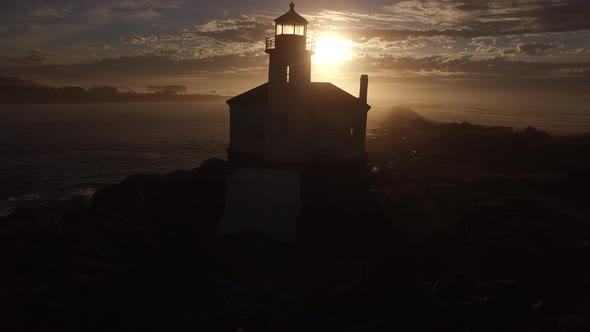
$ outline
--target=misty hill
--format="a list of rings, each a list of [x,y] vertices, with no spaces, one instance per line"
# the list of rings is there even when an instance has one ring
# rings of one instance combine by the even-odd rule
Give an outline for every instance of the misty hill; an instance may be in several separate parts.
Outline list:
[[[26,80],[20,78],[12,77],[8,77],[0,75],[0,86],[31,86],[38,85],[38,84],[32,81]]]
[[[288,247],[249,230],[223,238],[214,235],[224,207],[227,163],[216,158],[193,170],[173,172],[167,175],[133,175],[118,183],[98,191],[91,202],[73,201],[20,211],[0,221],[0,256],[6,272],[1,275],[0,321],[22,330],[181,330],[234,331],[239,327],[253,331],[266,331],[270,325],[296,331],[325,330],[388,331],[588,331],[588,304],[590,300],[590,206],[590,136],[554,137],[530,128],[518,132],[511,128],[478,126],[467,123],[436,123],[408,109],[392,109],[378,132],[368,141],[371,168],[356,190],[363,192],[344,209],[333,206],[333,214],[314,219],[316,238],[329,249],[335,234],[342,230],[333,224],[348,223],[340,211],[370,207],[373,213],[362,216],[351,214],[359,226],[353,251],[324,253],[321,247],[308,251],[303,243]],[[333,195],[328,188],[317,196],[318,207],[331,207]],[[380,229],[380,235],[374,235],[366,229]],[[318,181],[328,181],[324,173]]]
[[[159,93],[171,91],[175,93],[187,93],[187,89],[186,86],[174,85],[168,85],[164,86],[147,86],[146,88],[147,92],[152,93]]]
[[[516,130],[510,127],[475,125],[467,122],[459,123],[441,123],[432,121],[425,118],[406,107],[395,107],[389,112],[377,134],[376,138],[368,143],[370,154],[375,163],[382,166],[401,167],[417,167],[426,168],[435,167],[441,171],[449,168],[469,174],[480,171],[520,173],[545,172],[572,172],[590,167],[590,133],[582,136],[553,136],[529,126],[523,130]]]
[[[93,86],[88,89],[74,86],[58,87],[43,86],[34,82],[15,78],[0,76],[0,104],[7,104],[12,103],[16,104],[39,103],[91,103],[114,102],[180,102],[203,101],[223,101],[229,97],[216,95],[182,94],[178,94],[178,89],[165,89],[150,93],[124,92],[115,87],[109,86]]]

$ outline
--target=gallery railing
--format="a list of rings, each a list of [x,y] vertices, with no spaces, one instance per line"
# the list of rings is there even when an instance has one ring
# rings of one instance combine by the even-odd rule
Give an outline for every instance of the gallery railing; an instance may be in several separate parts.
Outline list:
[[[315,40],[309,33],[306,37],[306,50],[308,51],[315,52],[315,47],[316,45]],[[266,40],[265,50],[271,50],[276,48],[276,36],[272,36],[274,37],[267,37]]]

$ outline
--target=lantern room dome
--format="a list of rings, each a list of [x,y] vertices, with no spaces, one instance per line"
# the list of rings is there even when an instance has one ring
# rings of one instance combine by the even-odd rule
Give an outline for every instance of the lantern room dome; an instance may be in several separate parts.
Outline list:
[[[295,5],[293,2],[291,2],[289,11],[276,19],[275,18],[275,23],[278,24],[282,24],[303,25],[308,25],[309,22],[303,17],[297,13],[294,9]]]

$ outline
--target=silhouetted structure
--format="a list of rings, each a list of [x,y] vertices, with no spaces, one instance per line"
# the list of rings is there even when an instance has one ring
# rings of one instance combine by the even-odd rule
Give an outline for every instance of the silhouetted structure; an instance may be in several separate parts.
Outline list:
[[[294,239],[295,229],[307,199],[303,193],[309,192],[309,188],[303,188],[302,183],[311,183],[302,177],[311,171],[330,167],[363,169],[366,162],[365,142],[367,113],[370,107],[367,103],[368,75],[361,76],[360,97],[355,97],[330,83],[311,82],[311,60],[315,47],[314,41],[308,34],[308,21],[294,10],[295,5],[291,2],[289,11],[275,20],[275,36],[266,38],[266,51],[270,56],[268,82],[227,101],[230,108],[230,144],[228,150],[228,158],[235,172],[228,177],[226,209],[220,229],[221,233],[236,231],[243,228],[254,228],[276,239],[289,242]]]
[[[368,76],[361,76],[361,89],[359,99],[330,83],[311,82],[311,58],[314,53],[314,40],[306,34],[308,21],[295,12],[293,2],[291,8],[287,13],[276,19],[275,37],[266,38],[266,51],[270,56],[268,82],[227,101],[230,108],[230,145],[228,151],[228,159],[237,164],[251,164],[256,162],[298,164],[333,161],[344,162],[366,162],[365,140],[367,111],[371,108],[367,103]]]

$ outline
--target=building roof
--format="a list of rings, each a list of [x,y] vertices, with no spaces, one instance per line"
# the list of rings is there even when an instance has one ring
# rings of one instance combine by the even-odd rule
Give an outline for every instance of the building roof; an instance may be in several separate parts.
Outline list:
[[[278,24],[285,24],[304,25],[308,25],[309,22],[295,11],[294,8],[295,6],[293,2],[291,2],[289,11],[276,19],[275,18],[275,23]]]
[[[369,109],[370,107],[356,97],[341,89],[331,83],[317,82],[311,82],[311,100],[313,105],[357,105]],[[257,105],[264,105],[268,103],[268,82],[232,98],[227,101],[228,104]]]
[[[250,105],[263,104],[267,104],[268,98],[268,82],[241,94],[232,98],[227,101],[228,104],[243,104]]]

